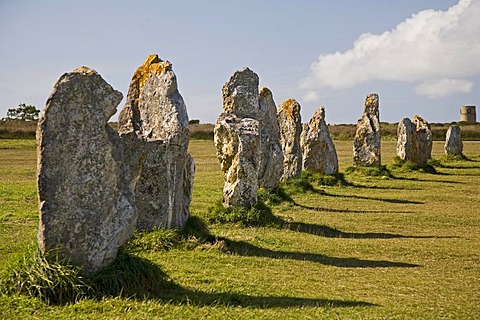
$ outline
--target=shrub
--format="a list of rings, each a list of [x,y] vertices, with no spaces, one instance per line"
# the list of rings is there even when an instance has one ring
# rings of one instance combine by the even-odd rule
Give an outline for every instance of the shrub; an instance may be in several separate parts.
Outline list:
[[[348,181],[346,181],[343,173],[338,173],[331,175],[327,175],[312,171],[303,171],[301,177],[306,180],[310,183],[319,186],[346,186],[350,185]]]
[[[236,206],[224,207],[220,200],[214,203],[208,210],[208,221],[214,223],[238,223],[244,226],[255,226],[275,224],[276,218],[272,213],[270,208],[259,199],[256,205],[249,208],[240,206]]]
[[[414,162],[406,160],[401,159],[401,158],[397,156],[395,157],[394,158],[392,163],[389,167],[392,169],[397,169],[404,172],[409,172],[420,169],[419,168],[418,165]]]
[[[154,252],[162,250],[167,250],[179,243],[181,241],[182,235],[178,229],[157,229],[159,228],[149,231],[137,231],[134,235],[128,242],[125,246],[125,250],[132,252],[139,252],[141,251]]]
[[[224,207],[222,201],[220,200],[208,209],[209,216],[208,218],[209,222],[220,223],[240,223],[246,226],[257,224],[261,219],[261,211],[255,206],[248,208],[240,206],[236,206]]]
[[[271,192],[261,187],[258,191],[258,200],[268,206],[277,205],[281,204],[283,202],[287,199],[277,192]]]
[[[414,162],[401,159],[401,158],[397,156],[393,159],[393,163],[389,166],[392,169],[399,170],[403,172],[409,172],[416,171],[424,173],[433,173],[431,174],[437,173],[435,166],[441,166],[441,163],[437,160],[432,159],[428,160],[425,166],[423,167],[418,166],[418,164]]]
[[[279,194],[288,196],[291,195],[302,193],[310,192],[314,192],[316,190],[308,179],[304,177],[299,177],[301,178],[292,178],[282,182],[280,185],[279,190]]]

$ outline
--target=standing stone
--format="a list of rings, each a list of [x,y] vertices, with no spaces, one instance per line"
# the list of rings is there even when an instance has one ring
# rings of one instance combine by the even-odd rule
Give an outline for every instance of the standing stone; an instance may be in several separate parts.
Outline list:
[[[132,235],[135,229],[136,217],[133,205],[133,196],[124,178],[126,170],[122,160],[122,147],[116,132],[108,126],[108,121],[115,111],[122,98],[122,94],[114,89],[95,71],[86,67],[82,67],[62,76],[55,85],[54,89],[48,100],[42,117],[39,121],[37,131],[37,152],[38,166],[37,177],[39,204],[39,224],[38,243],[43,252],[56,250],[60,258],[69,260],[74,264],[83,268],[85,274],[94,273],[109,265],[115,258],[119,249]]]
[[[236,206],[251,207],[257,203],[258,178],[258,169],[260,157],[260,140],[259,123],[256,119],[246,118],[241,119],[232,114],[222,113],[217,120],[214,130],[214,143],[216,148],[217,158],[219,159],[224,176],[223,201],[224,206]]]
[[[450,126],[446,134],[446,140],[444,149],[446,154],[455,156],[459,157],[463,157],[463,146],[460,127],[456,125],[451,125],[453,126]]]
[[[297,178],[301,176],[302,166],[302,152],[300,140],[302,129],[301,116],[300,111],[301,107],[299,103],[291,97],[281,103],[277,110],[277,116],[280,128],[280,143],[281,143],[284,156],[282,180],[286,180],[290,178]]]
[[[149,55],[143,65],[138,68],[132,77],[125,105],[119,116],[119,134],[122,139],[126,154],[125,161],[129,168],[130,187],[134,190],[136,207],[138,214],[137,228],[143,230],[150,230],[154,228],[182,228],[188,220],[193,186],[194,170],[194,161],[187,151],[189,142],[189,126],[186,106],[177,88],[177,79],[170,62],[160,60],[156,54]]]
[[[362,117],[358,122],[356,132],[354,139],[353,154],[353,164],[356,166],[381,166],[381,140],[379,114],[379,98],[377,94],[374,93],[367,96],[365,102],[365,106]]]
[[[315,171],[329,175],[338,173],[338,160],[336,150],[330,135],[328,127],[325,121],[325,107],[321,107],[314,112],[314,114],[304,129],[301,135],[301,143],[303,150],[303,169],[306,170]]]
[[[397,136],[396,153],[399,158],[403,160],[408,161],[416,162],[417,158],[417,145],[416,126],[409,118],[405,118],[399,122],[397,130]]]
[[[429,159],[431,159],[431,154],[433,141],[433,137],[429,123],[419,116],[415,114],[413,121],[416,127],[416,134],[417,138],[416,140],[417,144],[416,149],[417,158],[415,162],[416,162],[419,167],[425,167]]]
[[[214,142],[218,159],[219,159],[224,176],[223,201],[224,206],[240,206],[249,207],[257,203],[257,193],[259,182],[259,167],[261,155],[260,150],[260,128],[259,117],[266,117],[266,113],[260,113],[258,86],[259,80],[257,75],[247,67],[236,71],[224,85],[222,89],[223,95],[223,112],[217,120],[214,130]]]
[[[259,114],[258,119],[261,127],[260,138],[260,153],[261,151],[259,167],[259,186],[271,191],[275,190],[278,188],[283,171],[283,163],[284,159],[282,149],[280,142],[280,130],[277,115],[277,111],[273,96],[269,89],[264,87],[260,90],[259,97]]]

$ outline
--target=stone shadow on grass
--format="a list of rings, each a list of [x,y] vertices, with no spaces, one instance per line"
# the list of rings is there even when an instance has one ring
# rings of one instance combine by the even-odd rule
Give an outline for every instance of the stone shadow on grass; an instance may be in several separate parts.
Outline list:
[[[312,224],[300,222],[285,222],[283,228],[291,230],[296,232],[300,232],[330,238],[341,238],[364,239],[395,239],[400,238],[411,239],[454,238],[459,238],[457,237],[449,237],[427,236],[407,236],[398,234],[386,233],[373,233],[371,232],[365,233],[345,232],[328,226]]]
[[[357,183],[351,183],[348,187],[356,188],[369,189],[388,190],[424,190],[420,188],[410,188],[412,187],[407,188],[403,187],[385,186],[380,186],[372,185],[370,186]],[[402,178],[395,178],[398,179],[404,179]]]
[[[371,197],[352,195],[345,195],[331,194],[326,192],[322,193],[326,196],[332,197],[345,198],[351,198],[356,199],[369,200],[380,201],[389,203],[408,204],[424,204],[424,202],[408,200],[400,199],[379,198],[375,197]]]
[[[321,212],[340,213],[358,213],[362,214],[369,213],[403,213],[401,214],[410,213],[415,213],[412,211],[401,211],[379,210],[363,210],[341,209],[335,209],[331,208],[317,207],[309,206],[297,203],[298,202],[293,201],[292,204],[301,208],[304,209]]]
[[[263,309],[278,308],[301,307],[327,307],[331,308],[352,307],[374,307],[379,305],[363,301],[344,300],[319,298],[310,298],[286,296],[269,296],[265,295],[259,296],[242,294],[233,292],[205,292],[184,288],[178,285],[176,288],[168,290],[159,295],[153,296],[150,298],[159,299],[171,304],[205,306],[216,306],[220,305],[225,306],[247,307]]]
[[[165,303],[184,305],[211,306],[223,305],[228,306],[252,307],[265,309],[270,308],[304,307],[306,306],[337,307],[375,306],[374,304],[362,301],[354,301],[318,298],[309,298],[285,296],[258,296],[241,294],[233,292],[218,292],[214,293],[188,289],[177,284],[156,264],[146,259],[123,252],[107,270],[98,274],[93,279],[97,293],[95,298],[100,299],[108,297],[122,297],[140,300],[147,300],[152,299],[165,301]]]
[[[279,198],[284,201],[300,208],[310,210],[322,212],[339,213],[414,213],[412,212],[400,211],[370,210],[359,210],[343,209],[339,209],[320,207],[316,207],[304,205],[297,202],[288,194],[281,190],[278,193]],[[271,220],[277,223],[277,218],[272,215],[271,208],[262,203],[262,210],[265,210],[267,215],[272,216]],[[313,194],[329,196],[336,196],[338,195],[327,194],[324,190],[318,189],[313,189],[313,191],[309,191]],[[390,199],[392,201],[402,201],[404,200]],[[371,200],[373,199],[365,197],[365,199]],[[357,197],[355,196],[345,196],[348,197]],[[417,204],[423,204],[421,203],[414,203]]]
[[[277,259],[289,259],[301,261],[309,261],[325,265],[346,268],[390,268],[394,267],[399,268],[408,268],[419,267],[420,265],[401,262],[397,262],[382,260],[366,260],[350,257],[346,258],[332,257],[320,254],[282,251],[277,251],[259,247],[244,241],[237,241],[222,237],[217,239],[225,242],[227,252],[243,256],[262,257],[267,257]]]
[[[310,261],[326,265],[340,267],[365,268],[390,267],[401,267],[405,268],[412,267],[417,267],[420,265],[400,262],[365,260],[354,258],[346,258],[330,257],[322,254],[281,251],[277,251],[259,247],[244,241],[238,241],[223,237],[217,237],[210,232],[201,218],[191,216],[187,225],[192,226],[187,236],[193,236],[205,242],[214,243],[221,240],[224,244],[223,250],[228,253],[246,256],[268,257],[278,259],[290,259],[302,261]],[[314,234],[323,235],[328,237],[341,236],[350,237],[354,236],[367,238],[376,236],[386,238],[403,237],[399,235],[381,234],[349,234],[328,227],[320,226],[313,227],[307,224],[287,222],[280,218],[273,215],[270,209],[266,207],[263,213],[267,216],[264,221],[269,221],[268,225],[279,228],[294,230]]]
[[[475,169],[480,169],[480,166],[464,166],[458,165],[460,166],[452,165],[443,165],[442,163],[441,168],[450,169],[468,169],[466,170]],[[455,174],[456,176],[456,173]]]
[[[417,182],[435,182],[447,184],[463,184],[463,182],[454,181],[444,180],[432,180],[426,179],[412,178],[402,177],[398,177],[395,179],[401,180]]]

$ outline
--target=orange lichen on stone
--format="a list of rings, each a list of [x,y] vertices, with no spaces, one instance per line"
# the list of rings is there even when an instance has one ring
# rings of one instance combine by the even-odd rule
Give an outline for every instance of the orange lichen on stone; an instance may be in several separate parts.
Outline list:
[[[417,115],[414,115],[413,120],[413,121],[416,125],[417,130],[421,129],[423,127],[427,127],[430,131],[430,124],[425,120],[421,117]]]
[[[365,101],[365,105],[370,105],[372,102],[372,100],[370,96],[367,96]]]
[[[136,83],[139,89],[141,89],[146,81],[150,75],[154,73],[156,74],[160,74],[166,70],[170,70],[172,64],[168,61],[163,61],[159,58],[157,54],[152,54],[147,57],[143,65],[139,67],[133,75],[132,82]]]
[[[299,111],[297,111],[295,110],[295,106],[299,104],[293,98],[289,98],[281,103],[280,107],[285,113],[288,117],[293,118],[294,118],[294,113]]]
[[[73,69],[73,73],[90,74],[97,74],[97,72],[96,71],[85,66],[83,66],[78,68],[74,70]]]
[[[268,88],[264,87],[260,90],[259,94],[260,98],[265,98],[270,95],[272,95],[271,91]]]

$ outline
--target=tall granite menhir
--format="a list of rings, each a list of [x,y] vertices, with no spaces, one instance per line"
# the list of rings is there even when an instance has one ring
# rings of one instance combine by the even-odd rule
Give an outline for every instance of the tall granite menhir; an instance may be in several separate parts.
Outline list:
[[[277,110],[277,114],[280,131],[280,141],[284,157],[282,180],[286,180],[290,178],[296,178],[300,177],[302,169],[302,151],[300,138],[302,131],[301,115],[300,113],[301,107],[299,103],[291,97],[281,103]]]
[[[260,124],[258,120],[259,113],[258,76],[247,67],[235,72],[223,86],[223,111],[218,118],[214,130],[214,141],[217,157],[220,162],[224,177],[223,200],[224,207],[237,205],[247,207],[256,204],[259,177],[260,151]]]
[[[137,229],[148,230],[155,228],[180,228],[184,226],[189,216],[194,174],[194,164],[193,159],[187,152],[189,141],[189,127],[187,110],[184,101],[177,88],[177,79],[170,62],[161,60],[156,54],[149,55],[143,65],[138,68],[132,77],[125,105],[119,116],[119,132],[125,151],[125,162],[129,169],[128,176],[130,187],[134,190],[136,207],[138,214]]]
[[[55,85],[37,128],[37,152],[38,166],[37,177],[39,204],[39,227],[38,240],[41,250],[45,252],[52,250],[57,251],[60,258],[69,260],[74,264],[83,268],[85,274],[94,273],[109,265],[115,258],[119,249],[132,235],[135,229],[136,217],[133,205],[133,196],[126,180],[126,171],[122,159],[123,150],[116,132],[108,126],[108,120],[116,112],[116,108],[122,98],[122,94],[114,89],[95,71],[86,67],[82,67],[62,76]]]
[[[328,127],[325,121],[325,107],[321,107],[317,109],[312,117],[306,125],[301,135],[301,141],[303,152],[303,169],[306,170],[314,171],[329,175],[338,173],[338,160],[336,150],[330,135]]]
[[[358,122],[356,132],[354,139],[353,154],[353,164],[356,166],[381,166],[381,140],[379,114],[379,98],[377,94],[373,93],[366,96],[365,105],[362,117]]]
[[[271,191],[275,190],[278,188],[283,171],[283,165],[284,157],[281,144],[280,143],[280,130],[277,115],[277,109],[274,101],[272,92],[264,86],[259,93],[259,117],[258,117],[260,128],[260,153],[261,151],[259,167],[259,186]]]

